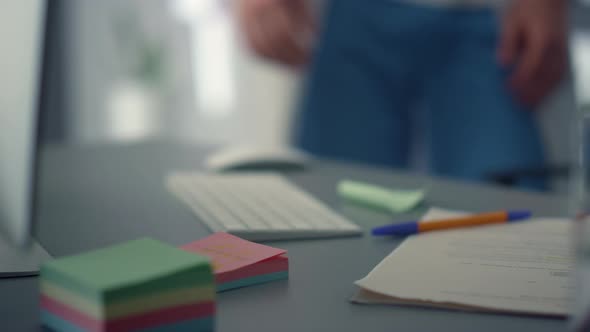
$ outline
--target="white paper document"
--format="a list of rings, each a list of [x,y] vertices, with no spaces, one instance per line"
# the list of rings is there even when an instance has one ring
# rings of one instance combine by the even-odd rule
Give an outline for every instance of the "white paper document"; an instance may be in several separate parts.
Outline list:
[[[364,278],[355,283],[362,289],[350,300],[357,303],[408,304],[466,310],[472,310],[565,317],[570,307],[574,289],[572,270],[574,261],[570,245],[571,223],[564,219],[536,218],[531,220],[507,224],[486,226],[425,233],[407,238],[403,243],[382,261]],[[441,219],[461,214],[432,208],[423,219]]]

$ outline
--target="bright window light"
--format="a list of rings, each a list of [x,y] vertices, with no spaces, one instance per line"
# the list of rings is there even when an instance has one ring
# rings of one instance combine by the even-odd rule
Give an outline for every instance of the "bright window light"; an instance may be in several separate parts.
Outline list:
[[[235,109],[236,99],[235,79],[233,67],[233,31],[230,18],[221,6],[221,0],[176,0],[171,2],[171,9],[177,18],[187,23],[190,27],[192,32],[193,76],[195,88],[196,103],[198,110],[202,115],[210,117],[226,117]]]
[[[574,34],[571,41],[572,45],[571,46],[574,76],[576,89],[576,95],[579,103],[586,105],[590,105],[590,32],[586,31],[581,31]]]

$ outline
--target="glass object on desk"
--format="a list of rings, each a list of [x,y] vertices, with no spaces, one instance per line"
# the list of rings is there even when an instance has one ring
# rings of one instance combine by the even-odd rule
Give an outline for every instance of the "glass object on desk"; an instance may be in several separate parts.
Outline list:
[[[575,92],[578,109],[575,115],[575,139],[572,143],[575,148],[575,163],[571,179],[573,209],[576,220],[574,236],[576,255],[576,300],[572,312],[572,321],[571,328],[577,331],[590,331],[590,30],[579,30],[572,33],[570,40],[570,46]]]
[[[577,138],[575,139],[577,147],[576,156],[572,180],[572,184],[573,198],[576,222],[574,233],[574,238],[576,257],[576,292],[575,303],[572,315],[572,328],[577,331],[590,331],[590,173],[590,105],[581,106],[577,117],[579,125],[577,128],[578,132]]]

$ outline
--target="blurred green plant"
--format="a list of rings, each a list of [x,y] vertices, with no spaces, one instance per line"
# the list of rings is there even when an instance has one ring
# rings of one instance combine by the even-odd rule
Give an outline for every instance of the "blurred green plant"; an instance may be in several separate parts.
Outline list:
[[[127,8],[113,16],[112,28],[117,49],[120,53],[120,72],[132,79],[153,87],[160,88],[165,87],[167,78],[166,57],[166,49],[164,40],[158,40],[157,37],[151,36],[145,31],[137,14],[132,8]]]

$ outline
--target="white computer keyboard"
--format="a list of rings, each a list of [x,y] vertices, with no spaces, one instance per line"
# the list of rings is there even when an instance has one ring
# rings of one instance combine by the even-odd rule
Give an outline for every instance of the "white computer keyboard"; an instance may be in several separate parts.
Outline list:
[[[246,239],[256,241],[304,238],[349,236],[362,234],[360,227],[345,219],[279,175],[271,174],[216,174],[194,173],[176,173],[168,177],[167,184],[170,191],[187,204],[212,231],[224,231]]]

